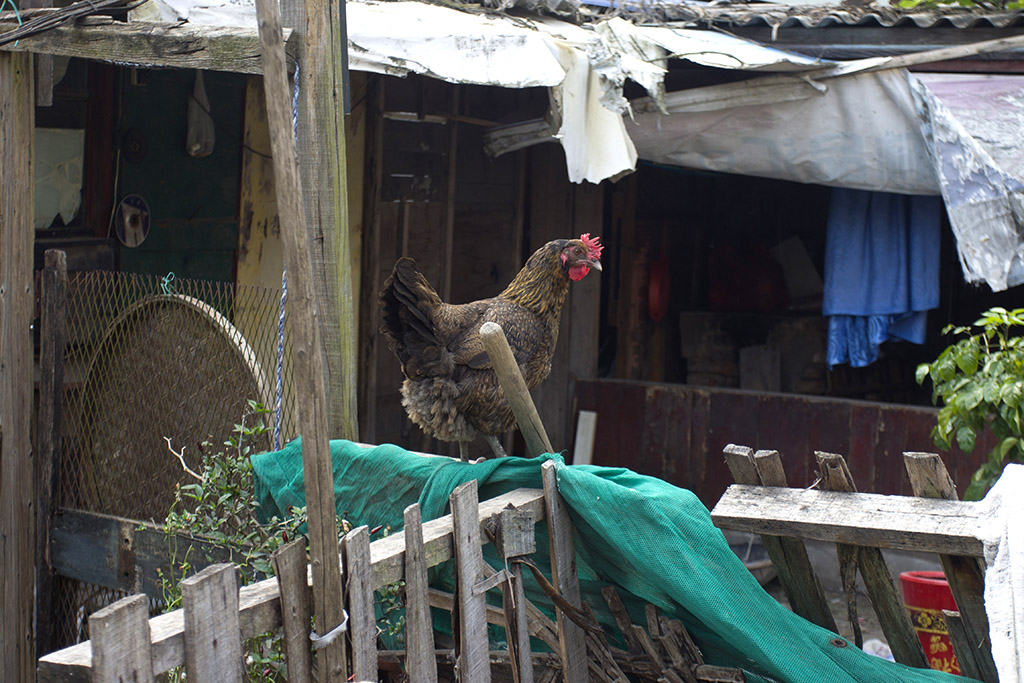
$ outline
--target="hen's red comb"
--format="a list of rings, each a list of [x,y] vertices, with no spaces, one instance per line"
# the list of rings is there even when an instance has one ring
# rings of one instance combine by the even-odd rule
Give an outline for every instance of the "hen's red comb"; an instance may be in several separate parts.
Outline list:
[[[591,257],[599,260],[604,247],[600,243],[600,237],[591,238],[589,233],[585,233],[580,236],[580,239],[583,243]]]

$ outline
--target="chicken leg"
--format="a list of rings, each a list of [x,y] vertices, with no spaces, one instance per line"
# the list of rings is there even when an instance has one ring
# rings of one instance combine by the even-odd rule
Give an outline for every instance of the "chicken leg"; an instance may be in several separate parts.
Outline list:
[[[496,457],[501,458],[508,457],[497,436],[491,435],[483,435],[485,440],[490,446]]]

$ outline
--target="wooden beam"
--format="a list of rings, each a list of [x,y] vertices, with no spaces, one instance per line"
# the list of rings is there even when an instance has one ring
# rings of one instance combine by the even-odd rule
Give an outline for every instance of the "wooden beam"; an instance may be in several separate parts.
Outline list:
[[[271,554],[279,589],[285,654],[287,665],[288,679],[289,683],[313,683],[312,658],[309,640],[311,617],[310,593],[307,581],[308,569],[305,539],[301,538],[277,549]]]
[[[153,681],[153,670],[149,626],[148,600],[143,595],[133,595],[124,598],[96,612],[89,617],[89,628],[92,639],[97,643],[97,655],[91,683],[120,683],[124,681]]]
[[[0,50],[64,56],[143,66],[212,70],[254,74],[262,73],[258,33],[256,29],[236,27],[213,27],[187,23],[113,22],[105,25],[67,25],[57,27],[3,46]],[[284,38],[290,63],[294,61],[294,49],[290,41],[293,31],[285,29]],[[0,34],[17,27],[17,23],[1,22]]]
[[[357,404],[357,348],[358,324],[352,286],[361,276],[352,269],[349,219],[343,85],[345,51],[347,43],[342,30],[343,6],[330,0],[285,0],[280,4],[284,25],[294,28],[299,64],[298,131],[297,149],[306,220],[305,226],[312,256],[313,284],[320,315],[318,320],[324,361],[322,367],[327,395],[327,423],[330,437],[359,439]]]
[[[241,587],[239,595],[239,610],[242,638],[246,639],[281,627],[280,595],[276,577]],[[184,626],[181,609],[152,618],[150,622],[154,675],[184,664]],[[91,642],[86,642],[46,655],[39,660],[37,683],[88,683],[92,658]],[[405,562],[404,531],[371,543],[372,586],[379,589],[402,578]],[[543,491],[534,489],[519,489],[482,502],[477,510],[481,530],[509,506],[522,510],[538,522],[545,518]],[[424,555],[428,567],[435,566],[453,558],[453,523],[450,515],[423,523]],[[504,622],[504,616],[498,607],[492,611]],[[487,537],[482,532],[481,541]]]
[[[32,57],[25,54],[0,53],[0,574],[3,578],[0,593],[0,669],[9,681],[31,681],[35,651],[33,628],[35,535],[33,471],[31,436],[31,413],[33,402],[33,352],[31,327],[33,315],[33,208],[34,96]]]
[[[290,292],[287,313],[291,329],[294,374],[299,380],[295,391],[299,433],[302,438],[302,453],[313,581],[314,616],[319,634],[323,635],[340,626],[344,618],[344,594],[341,577],[332,465],[328,435],[328,414],[321,340],[322,302],[317,296],[315,282],[319,280],[312,265],[292,122],[291,91],[287,80],[280,10],[275,0],[256,0],[265,89],[281,235]],[[345,638],[338,638],[318,651],[317,663],[320,683],[347,682],[348,674]]]
[[[66,339],[67,293],[67,258],[65,252],[53,249],[45,251],[41,299],[40,367],[38,421],[38,452],[35,462],[36,520],[36,656],[55,649],[57,640],[55,630],[57,620],[54,609],[57,586],[50,558],[49,540],[56,512],[54,498],[55,472],[59,471],[58,457],[61,442],[64,374],[64,351]]]
[[[911,497],[738,485],[732,485],[711,511],[712,522],[720,528],[757,533],[891,549],[964,555],[983,558],[983,543],[976,537],[980,512],[978,503],[922,499]]]

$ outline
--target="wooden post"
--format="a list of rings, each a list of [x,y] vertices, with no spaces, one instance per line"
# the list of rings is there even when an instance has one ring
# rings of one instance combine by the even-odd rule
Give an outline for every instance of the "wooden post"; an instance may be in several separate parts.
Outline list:
[[[920,668],[928,668],[927,661],[908,614],[880,550],[876,547],[860,546],[852,550],[883,632],[897,662]],[[852,477],[844,459],[840,455],[815,451],[819,467],[822,489],[828,491],[856,492]],[[837,548],[841,549],[844,544],[837,544]],[[840,557],[844,556],[844,551],[840,550]]]
[[[55,631],[54,596],[57,586],[49,555],[49,538],[56,509],[53,498],[56,465],[61,446],[63,394],[63,365],[66,336],[67,290],[67,255],[61,250],[47,250],[44,256],[45,268],[43,272],[42,285],[39,401],[38,416],[38,454],[35,465],[36,519],[36,655],[40,656],[54,649],[57,644]]]
[[[357,346],[358,322],[353,294],[353,282],[359,280],[359,273],[352,270],[349,218],[343,90],[343,67],[347,46],[342,29],[343,6],[329,0],[284,0],[281,5],[285,25],[295,30],[299,61],[298,140],[299,177],[304,191],[302,198],[307,220],[305,227],[312,257],[312,287],[320,310],[319,327],[323,354],[322,373],[327,391],[327,427],[331,437],[358,439],[357,410]],[[289,266],[289,281],[293,270]]]
[[[988,621],[984,603],[984,576],[982,566],[976,558],[940,554],[939,559],[960,613],[961,631],[966,638],[967,649],[974,657],[962,658],[961,669],[965,674],[986,681],[996,681],[998,676],[991,652]],[[952,500],[958,499],[954,485],[940,457],[933,453],[904,452],[903,457],[914,496]]]
[[[0,592],[0,669],[7,680],[23,682],[33,680],[35,650],[33,631],[35,530],[33,511],[33,469],[30,427],[33,396],[31,327],[33,314],[33,189],[34,107],[32,55],[0,51],[0,555],[0,574],[4,586]]]
[[[285,652],[289,683],[312,683],[312,660],[309,636],[311,615],[309,590],[307,580],[307,563],[305,539],[301,538],[279,548],[272,553],[272,560],[280,594],[280,600]]]
[[[803,541],[797,538],[766,535],[761,535],[761,540],[778,574],[780,582],[795,613],[822,627],[837,633],[838,629],[818,577],[811,564]],[[785,474],[777,451],[760,451],[755,455],[751,448],[730,444],[724,448],[725,460],[737,484],[787,487]]]
[[[374,614],[369,532],[368,527],[360,526],[349,531],[342,541],[342,546],[347,578],[346,592],[348,596],[349,608],[349,631],[352,648],[352,658],[353,676],[355,681],[377,680],[377,659],[376,644],[377,630]]]
[[[480,525],[477,509],[479,503],[476,480],[471,480],[455,488],[450,497],[453,525],[453,540],[456,569],[457,620],[458,626],[456,633],[457,654],[457,680],[461,683],[491,683],[485,593],[474,590],[483,575],[483,562],[480,538]]]
[[[320,308],[312,286],[313,276],[292,127],[290,90],[285,73],[285,56],[278,4],[273,0],[257,0],[265,88],[281,234],[289,285],[288,317],[292,332],[294,374],[296,378],[296,409],[301,437],[313,582],[314,612],[319,634],[329,633],[343,622],[344,601],[341,578],[332,467],[329,447],[323,364],[319,335]],[[348,681],[345,638],[338,638],[319,651],[318,663],[321,683]]]
[[[425,683],[437,683],[437,666],[434,654],[434,641],[430,613],[428,579],[423,536],[421,512],[418,504],[412,504],[404,510],[405,566],[406,614],[406,667],[410,680]]]
[[[581,603],[576,563],[572,522],[565,504],[557,490],[555,463],[550,461],[543,463],[542,474],[546,512],[549,530],[552,582],[562,596],[574,606],[580,607]],[[557,616],[560,650],[566,683],[585,683],[588,679],[586,644],[583,630],[558,610]]]
[[[136,594],[122,599],[96,612],[89,617],[89,628],[92,646],[92,660],[91,683],[121,683],[127,681],[152,681],[154,677],[151,648],[148,601],[144,595]]]
[[[201,683],[241,683],[244,676],[241,632],[239,618],[238,570],[232,564],[217,564],[181,581],[184,628],[186,673],[190,682]]]
[[[554,452],[545,430],[502,329],[497,323],[487,322],[480,327],[480,336],[501,385],[506,398],[512,408],[531,457]]]

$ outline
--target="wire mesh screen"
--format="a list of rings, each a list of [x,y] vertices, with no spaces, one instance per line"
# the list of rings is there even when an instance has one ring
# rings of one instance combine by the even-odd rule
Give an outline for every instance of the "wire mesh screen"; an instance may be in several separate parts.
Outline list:
[[[201,466],[200,444],[207,439],[218,449],[243,419],[250,398],[274,410],[281,373],[280,444],[296,435],[288,334],[279,335],[280,290],[187,280],[166,281],[150,276],[91,271],[71,275],[68,287],[63,442],[55,495],[62,506],[142,520],[163,520],[174,501],[176,484],[187,482],[183,464],[197,471]],[[64,642],[79,641],[84,613],[118,596],[111,591],[81,584],[63,593]],[[272,446],[270,436],[256,447],[266,449]],[[182,455],[182,463],[170,448]]]

